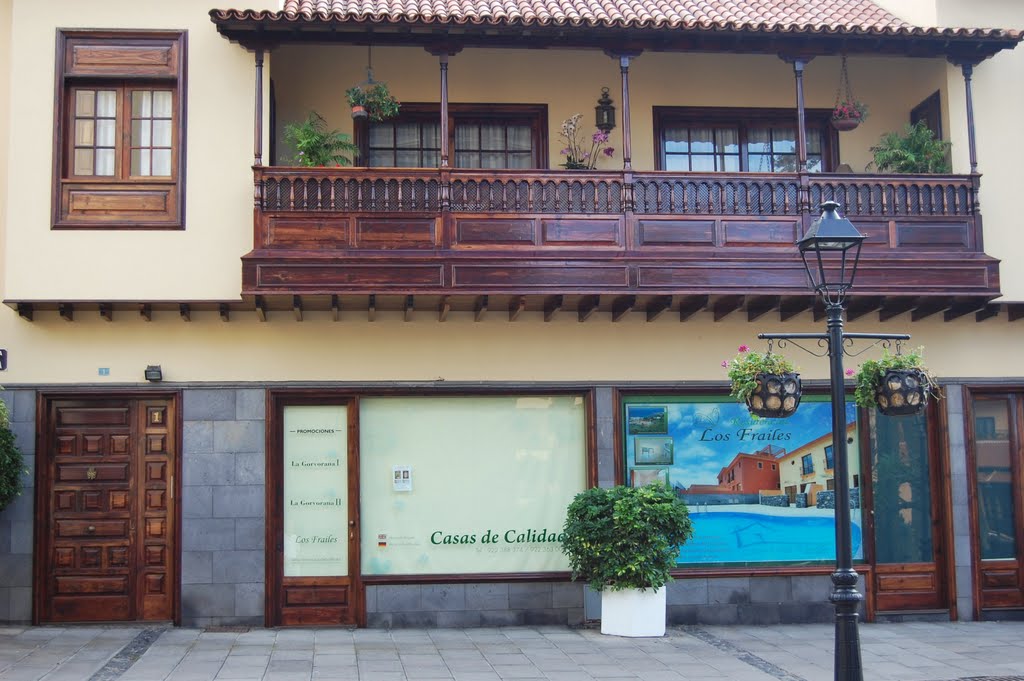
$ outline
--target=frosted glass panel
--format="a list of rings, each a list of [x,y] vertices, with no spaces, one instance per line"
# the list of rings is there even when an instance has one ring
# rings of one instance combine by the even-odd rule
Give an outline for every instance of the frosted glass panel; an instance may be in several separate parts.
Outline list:
[[[91,119],[80,119],[75,121],[75,145],[80,146],[93,146],[95,142],[94,129],[95,131],[94,121]]]
[[[152,93],[149,91],[136,91],[131,94],[132,108],[132,116],[136,118],[147,118],[152,117]]]
[[[95,91],[89,90],[81,90],[76,93],[76,105],[75,112],[77,116],[83,116],[91,117],[95,115]]]
[[[131,174],[134,176],[146,176],[150,175],[150,149],[134,149],[131,153]]]
[[[111,118],[115,117],[116,113],[116,102],[117,100],[116,91],[110,90],[102,90],[97,92],[96,113],[98,117]]]
[[[150,121],[146,120],[132,120],[132,127],[131,142],[132,146],[151,146],[150,125]]]
[[[93,169],[94,153],[92,149],[76,149],[74,153],[74,175],[93,175]]]
[[[455,143],[456,149],[480,149],[480,139],[479,130],[476,126],[468,125],[466,126],[460,126],[456,128]]]
[[[392,147],[394,144],[394,131],[392,125],[386,124],[384,125],[371,125],[369,132],[369,143],[371,147]]]
[[[396,135],[395,146],[399,148],[409,148],[413,149],[418,148],[420,143],[419,134],[419,126],[416,124],[402,124],[394,126]]]
[[[96,149],[96,160],[95,175],[102,176],[113,176],[115,167],[115,157],[113,149]]]
[[[103,147],[113,147],[115,144],[115,137],[116,129],[114,120],[102,119],[96,121],[96,145]]]
[[[418,167],[420,155],[418,151],[397,151],[397,159],[396,163],[397,167]]]
[[[504,126],[500,125],[481,125],[480,130],[481,150],[504,150],[505,146],[504,134],[505,130]],[[483,167],[494,167],[496,166],[485,166]]]
[[[157,176],[171,176],[171,149],[157,149],[152,152],[152,160],[153,164],[152,171],[152,175]]]
[[[511,151],[530,151],[532,148],[532,138],[530,126],[508,126],[507,131],[508,149]]]
[[[171,118],[172,114],[172,93],[169,91],[155,91],[153,94],[153,116],[157,118]]]

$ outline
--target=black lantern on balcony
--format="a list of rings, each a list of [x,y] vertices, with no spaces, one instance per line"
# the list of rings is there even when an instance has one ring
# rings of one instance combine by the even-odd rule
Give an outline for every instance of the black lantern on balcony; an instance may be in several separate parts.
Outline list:
[[[615,116],[615,108],[612,100],[609,95],[609,87],[602,87],[602,91],[601,96],[598,100],[598,104],[595,108],[596,120],[595,124],[598,129],[607,134],[616,127]]]
[[[822,203],[822,215],[812,223],[807,233],[797,244],[812,286],[822,297],[826,303],[841,304],[855,277],[862,244],[865,238],[850,221],[838,213],[839,204],[833,201]]]

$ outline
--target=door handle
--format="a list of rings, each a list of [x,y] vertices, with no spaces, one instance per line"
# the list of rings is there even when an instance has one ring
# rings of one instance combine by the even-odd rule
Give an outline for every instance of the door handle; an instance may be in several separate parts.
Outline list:
[[[352,540],[354,539],[354,535],[355,525],[356,525],[355,520],[349,520],[348,525],[349,523],[349,539]]]
[[[87,528],[87,532],[91,534],[95,532],[96,528],[94,525],[89,525]]]

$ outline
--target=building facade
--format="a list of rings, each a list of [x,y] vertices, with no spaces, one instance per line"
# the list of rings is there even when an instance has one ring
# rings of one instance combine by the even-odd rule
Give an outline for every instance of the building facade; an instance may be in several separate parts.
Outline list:
[[[849,407],[854,548],[866,618],[1014,618],[1024,611],[1023,361],[1019,357],[1024,290],[1015,194],[1022,89],[1005,87],[1024,73],[1024,7],[976,0],[851,0],[840,7],[772,12],[726,2],[714,16],[649,3],[644,14],[562,3],[399,7],[381,1],[372,12],[300,0],[230,10],[191,0],[169,3],[3,0],[0,4],[0,230],[5,401],[28,466],[23,495],[0,514],[0,622],[167,621],[189,625],[459,626],[581,622],[599,617],[598,600],[570,579],[557,540],[569,500],[588,485],[667,483],[688,501],[698,534],[684,549],[669,597],[670,623],[828,621],[834,534],[827,475],[790,496],[786,490],[826,471],[831,419],[826,361],[792,346],[783,349],[800,367],[808,394],[792,418],[754,420],[730,398],[722,362],[761,333],[820,331],[824,312],[810,290],[794,244],[829,199],[868,237],[846,314],[849,331],[911,334],[939,379],[941,395],[921,416],[893,418]],[[880,136],[918,120],[951,145],[948,172],[883,174],[870,165]],[[305,166],[295,124],[351,135],[350,165]],[[384,81],[402,105],[395,119],[353,118],[345,90]],[[732,488],[749,461],[778,467],[775,489]],[[830,123],[833,108],[851,98],[867,104],[871,114],[850,132]],[[591,109],[611,99],[615,127],[596,135]],[[749,452],[734,480],[718,477]]]

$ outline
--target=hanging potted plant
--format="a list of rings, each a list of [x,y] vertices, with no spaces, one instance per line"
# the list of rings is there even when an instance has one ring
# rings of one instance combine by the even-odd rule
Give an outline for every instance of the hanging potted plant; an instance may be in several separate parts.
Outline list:
[[[831,116],[831,124],[837,131],[850,131],[859,126],[867,117],[868,107],[854,97],[847,70],[847,57],[843,54],[842,61],[840,79],[837,89],[835,103]]]
[[[918,414],[926,407],[930,396],[938,397],[935,380],[923,363],[922,347],[904,354],[891,355],[886,351],[880,359],[864,361],[856,374],[855,402],[860,406],[868,408],[877,407],[880,412],[889,416]]]
[[[753,415],[766,418],[785,418],[795,413],[802,396],[802,386],[799,373],[796,372],[791,362],[782,356],[769,351],[763,354],[751,351],[745,344],[738,347],[739,354],[731,360],[722,362],[722,366],[728,369],[728,375],[731,381],[731,396],[746,403],[749,410]]]
[[[670,571],[675,568],[681,545],[691,538],[693,531],[686,506],[668,486],[653,483],[639,488],[623,486],[590,489],[578,494],[568,507],[566,521],[563,529],[562,550],[569,558],[573,580],[586,580],[592,589],[602,593],[601,634],[625,636],[663,636],[665,632],[666,610],[666,583],[672,579]]]
[[[371,80],[348,89],[345,93],[354,118],[368,117],[372,121],[379,122],[397,116],[400,110],[400,102],[391,95],[386,83]]]

